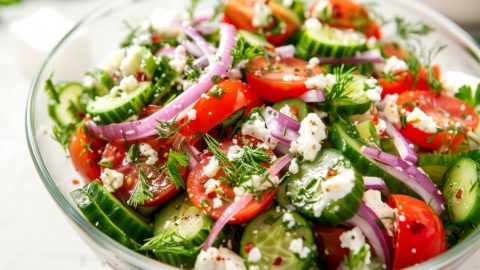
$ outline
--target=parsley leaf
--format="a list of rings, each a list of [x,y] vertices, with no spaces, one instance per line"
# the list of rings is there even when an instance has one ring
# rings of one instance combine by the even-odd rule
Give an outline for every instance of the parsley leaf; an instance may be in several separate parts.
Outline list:
[[[233,58],[232,66],[235,67],[241,62],[245,60],[249,60],[257,56],[262,55],[267,55],[265,48],[260,46],[252,46],[247,43],[243,38],[239,38],[235,47],[231,52],[231,54]]]
[[[216,98],[221,98],[221,97],[224,92],[224,90],[217,86],[216,86],[212,88],[209,92],[210,95]]]
[[[462,86],[454,96],[457,98],[466,102],[472,106],[475,107],[480,104],[480,84],[478,84],[476,90],[475,94],[473,94],[473,90],[472,90],[471,86],[467,85]]]

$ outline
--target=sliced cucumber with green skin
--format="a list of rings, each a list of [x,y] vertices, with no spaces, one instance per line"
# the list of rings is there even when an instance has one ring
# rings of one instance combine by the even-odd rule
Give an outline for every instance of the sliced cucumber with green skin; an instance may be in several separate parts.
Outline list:
[[[458,159],[458,155],[454,155],[446,154],[445,155],[439,154],[423,154],[418,157],[417,164],[419,166],[426,172],[434,183],[440,188],[442,188],[445,174],[451,166],[453,166]]]
[[[152,100],[152,104],[165,105],[161,103],[165,96],[171,92],[172,87],[174,87],[176,83],[176,79],[178,78],[178,74],[169,64],[169,59],[165,56],[161,58],[157,67],[155,70],[154,75],[155,84],[153,85],[154,91]]]
[[[338,225],[352,217],[356,213],[360,206],[363,195],[365,189],[361,175],[355,170],[350,161],[335,149],[322,149],[313,162],[305,162],[299,165],[299,172],[289,177],[287,187],[287,195],[292,203],[300,213],[317,223],[334,226]],[[329,187],[327,185],[333,183],[335,177],[336,179],[335,186]]]
[[[295,212],[290,212],[286,213],[272,209],[259,215],[248,224],[242,236],[241,243],[240,253],[249,268],[256,266],[260,269],[289,270],[299,270],[308,269],[312,265],[317,254],[313,233],[308,222],[301,216]],[[303,247],[310,249],[301,256],[293,252],[290,248],[292,241],[297,241],[302,238]],[[257,248],[260,252],[261,256],[258,261],[249,257],[249,252],[252,252],[253,248]],[[284,218],[285,215],[291,215],[291,219]],[[292,220],[291,224],[285,220]]]
[[[267,41],[264,36],[247,31],[243,30],[238,30],[237,33],[237,39],[243,39],[248,46],[253,47],[270,48],[274,48],[274,46]]]
[[[354,56],[357,52],[366,50],[366,37],[362,33],[352,30],[344,30],[333,28],[327,26],[323,26],[317,29],[309,28],[304,29],[296,46],[296,53],[298,57],[308,60],[309,59],[316,56],[338,58]]]
[[[98,124],[103,124],[118,123],[123,121],[129,117],[140,112],[144,106],[148,104],[151,100],[152,96],[154,90],[149,82],[142,82],[136,89],[129,93],[125,93],[119,96],[113,96],[109,95],[96,98],[88,103],[86,110],[92,120]]]
[[[416,193],[412,191],[405,185],[380,167],[377,162],[362,153],[361,148],[363,145],[360,141],[356,139],[352,132],[357,132],[349,129],[348,123],[342,123],[340,120],[332,125],[328,137],[333,147],[340,151],[346,157],[350,160],[355,168],[363,175],[376,176],[382,178],[386,183],[391,193],[395,193],[406,194],[415,196]]]
[[[70,124],[79,122],[81,120],[77,112],[82,112],[82,108],[81,103],[82,96],[85,90],[81,84],[73,82],[68,83],[62,83],[56,85],[54,91],[57,91],[58,102],[51,100],[48,107],[49,115],[55,120],[58,125],[62,126],[66,126]]]
[[[214,223],[210,218],[192,204],[185,193],[176,197],[167,204],[158,214],[155,221],[154,230],[154,237],[142,247],[142,250],[151,250],[157,259],[165,263],[183,268],[192,268],[195,262],[196,258]]]
[[[445,176],[445,185],[443,189],[443,193],[447,202],[449,216],[453,223],[461,225],[478,225],[480,222],[479,218],[480,214],[480,207],[479,164],[470,158],[461,158],[449,169]]]
[[[115,84],[114,80],[112,78],[109,73],[101,69],[97,68],[90,72],[87,72],[87,77],[92,80],[92,84],[93,90],[96,96],[103,96],[108,94],[110,90]]]
[[[357,124],[356,128],[358,132],[360,140],[361,138],[365,143],[366,145],[378,147],[380,146],[380,142],[377,133],[376,128],[372,120],[367,120]]]
[[[131,249],[136,250],[141,246],[140,244],[131,238],[114,224],[101,209],[94,200],[90,197],[85,189],[81,188],[71,192],[72,198],[86,218],[90,223],[96,227],[101,231],[107,235],[121,244]]]
[[[125,77],[129,75],[137,76],[139,74],[144,74],[147,80],[152,80],[154,73],[156,69],[157,65],[153,56],[149,49],[145,47],[137,46],[133,46],[129,48],[128,47],[126,52],[127,56],[126,57],[130,58],[129,64],[130,68],[129,74],[123,74]]]
[[[297,112],[298,110],[297,118],[300,123],[307,115],[307,114],[311,112],[311,107],[302,100],[297,98],[293,98],[291,99],[285,99],[274,104],[273,107],[274,109],[279,110],[285,106],[286,105],[287,105],[291,108],[296,108]]]
[[[152,237],[153,231],[151,227],[147,223],[147,221],[132,210],[127,208],[98,182],[95,181],[90,183],[83,188],[91,198],[113,223],[128,236],[141,244],[146,239]]]
[[[285,180],[279,185],[275,199],[277,203],[277,204],[286,209],[290,210],[294,210],[296,208],[295,207],[290,200],[287,195],[286,187],[288,182],[288,180]]]

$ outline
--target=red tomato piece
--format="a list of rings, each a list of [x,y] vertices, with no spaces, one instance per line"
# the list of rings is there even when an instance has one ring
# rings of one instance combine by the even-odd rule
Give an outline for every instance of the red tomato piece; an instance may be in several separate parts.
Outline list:
[[[214,219],[218,219],[231,204],[235,197],[235,194],[232,187],[226,183],[221,181],[218,188],[217,196],[221,197],[223,202],[222,206],[217,208],[213,208],[213,197],[208,195],[211,193],[206,194],[206,190],[204,185],[210,178],[206,176],[203,172],[204,167],[207,166],[210,161],[210,155],[206,155],[200,162],[191,172],[188,177],[186,186],[191,202],[196,206],[204,210],[208,215]],[[255,217],[267,207],[272,201],[276,193],[277,189],[275,188],[263,192],[259,197],[251,202],[239,212],[230,220],[229,224],[238,224],[243,223]],[[238,136],[234,138],[238,141],[238,146],[243,146],[246,139],[250,145],[258,145],[262,143],[250,136]],[[220,148],[224,153],[227,153],[229,148],[234,144],[232,139],[222,141]],[[214,178],[217,179],[225,175],[221,168]],[[267,148],[267,152],[273,157],[275,156],[272,151]]]
[[[421,67],[418,72],[418,77],[416,83],[415,82],[414,76],[411,71],[401,73],[395,76],[393,80],[389,78],[385,78],[379,77],[378,81],[380,85],[383,89],[382,94],[382,98],[389,94],[399,94],[411,90],[433,90],[429,83],[428,73],[425,68]],[[435,79],[440,80],[440,70],[439,66],[432,66]]]
[[[148,143],[154,150],[158,152],[158,162],[152,166],[147,165],[141,161],[137,163],[125,163],[124,161],[128,151],[128,145],[122,141],[117,141],[109,143],[106,147],[101,160],[112,164],[108,168],[115,170],[123,174],[125,178],[123,186],[113,194],[121,200],[128,201],[132,195],[138,180],[138,173],[140,168],[147,176],[146,182],[149,187],[149,191],[153,194],[152,198],[144,202],[143,206],[154,206],[166,201],[178,193],[182,189],[177,189],[168,176],[164,173],[159,173],[157,169],[163,165],[166,161],[166,153],[170,150],[170,145],[164,140],[159,140],[155,138],[146,138],[132,143]],[[184,178],[186,178],[186,168],[180,168]],[[102,171],[106,168],[102,166]]]
[[[268,59],[262,56],[259,56],[252,60],[248,65],[246,77],[248,83],[256,94],[267,101],[276,102],[288,98],[294,98],[300,96],[308,90],[305,85],[305,82],[308,78],[322,73],[321,68],[317,66],[312,69],[307,68],[308,62],[300,59],[294,58]],[[285,76],[290,77],[287,81]]]
[[[395,221],[397,225],[394,234],[394,256],[393,269],[402,269],[422,262],[439,255],[447,250],[446,236],[440,219],[425,202],[405,195],[390,195],[387,200],[390,207],[398,209]]]
[[[69,145],[69,149],[70,157],[75,168],[80,175],[88,182],[99,178],[100,174],[100,168],[98,164],[101,158],[101,154],[106,143],[102,140],[93,136],[88,129],[84,124],[80,124],[80,125],[70,139]]]
[[[206,93],[207,97],[206,98],[202,98],[195,104],[193,108],[196,112],[196,118],[188,121],[190,122],[182,127],[181,132],[186,138],[188,142],[193,142],[199,133],[205,133],[239,110],[247,107],[251,104],[254,103],[258,104],[259,99],[247,84],[237,80],[223,80],[213,87],[212,90]]]
[[[403,107],[408,111],[412,111],[416,106],[433,119],[443,130],[434,134],[425,132],[417,128],[411,123],[407,123],[405,128],[399,130],[409,140],[419,146],[426,149],[437,150],[443,146],[454,147],[460,143],[466,138],[461,134],[453,134],[448,131],[445,124],[449,127],[461,126],[465,132],[470,131],[476,128],[478,124],[478,116],[473,107],[466,103],[455,98],[431,91],[408,91],[402,93],[399,97],[398,104]]]

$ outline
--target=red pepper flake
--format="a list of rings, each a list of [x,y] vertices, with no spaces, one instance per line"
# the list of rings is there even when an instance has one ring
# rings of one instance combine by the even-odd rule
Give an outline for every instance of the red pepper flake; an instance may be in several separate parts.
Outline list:
[[[80,184],[80,181],[76,179],[73,179],[72,182],[73,185],[77,185]]]
[[[147,81],[147,75],[145,73],[141,72],[140,72],[136,74],[136,77],[137,81],[143,82],[141,81]]]
[[[273,262],[273,265],[277,266],[281,265],[282,261],[282,258],[279,256],[275,258]]]
[[[253,243],[249,243],[245,245],[244,249],[247,254],[249,254],[251,250],[255,247]]]
[[[217,195],[215,191],[211,191],[213,192],[208,193],[208,195],[207,195],[209,199],[213,199],[217,197]]]
[[[456,192],[456,197],[457,199],[461,199],[463,194],[463,189],[459,189],[457,193]]]
[[[153,43],[157,43],[161,41],[161,37],[158,35],[152,35],[151,38],[151,42]]]
[[[293,106],[291,106],[290,109],[291,113],[296,116],[298,115],[299,111],[297,107]]]

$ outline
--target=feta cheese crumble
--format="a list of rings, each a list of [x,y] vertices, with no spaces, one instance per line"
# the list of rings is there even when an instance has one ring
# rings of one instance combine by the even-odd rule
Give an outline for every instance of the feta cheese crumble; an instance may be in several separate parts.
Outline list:
[[[253,247],[248,254],[248,262],[256,262],[260,261],[262,256],[260,251],[257,247]]]
[[[356,227],[351,230],[343,233],[340,235],[341,247],[346,248],[348,248],[352,253],[357,254],[361,251],[361,249],[365,247],[367,250],[367,254],[364,259],[364,266],[369,265],[371,260],[370,247],[366,242],[365,237],[360,229],[361,228]]]
[[[297,160],[295,157],[290,163],[288,170],[289,172],[293,174],[297,174],[299,171],[298,162],[297,164]]]
[[[204,185],[205,190],[205,194],[208,194],[215,191],[218,186],[219,188],[219,184],[220,184],[218,180],[211,178],[205,182]]]
[[[393,237],[393,223],[394,209],[393,209],[381,200],[381,195],[380,191],[376,190],[366,190],[363,196],[363,200],[368,207],[373,211],[380,220],[386,229],[389,235]]]
[[[140,145],[139,143],[139,151],[140,155],[147,158],[148,159],[144,162],[148,165],[154,165],[158,160],[158,152],[153,149],[149,144],[145,143],[141,143]]]
[[[377,108],[383,111],[383,113],[386,119],[393,124],[399,124],[400,122],[400,117],[398,109],[397,102],[399,95],[397,94],[392,94],[394,95],[387,94],[381,102],[377,104]]]
[[[280,108],[279,112],[295,120],[298,120],[297,116],[293,114],[292,109],[287,103],[285,106],[284,104],[284,106]]]
[[[313,31],[317,31],[321,29],[322,27],[322,25],[320,21],[316,18],[310,18],[305,21],[305,25],[306,29]]]
[[[217,209],[223,206],[223,202],[220,198],[216,197],[213,200],[213,208],[216,209]]]
[[[194,109],[192,109],[187,112],[187,116],[188,120],[192,121],[196,119],[197,117],[197,111]]]
[[[311,250],[309,247],[305,246],[302,238],[298,238],[291,241],[289,246],[289,250],[296,254],[302,259],[304,259],[308,257],[311,251]]]
[[[400,59],[395,56],[393,56],[387,59],[383,69],[383,72],[389,74],[397,74],[403,72],[408,71],[408,65],[404,61]]]
[[[381,99],[381,94],[383,90],[381,86],[380,88],[378,81],[374,78],[370,78],[365,81],[365,88],[366,86],[365,92],[368,98],[373,101],[380,101]]]
[[[293,216],[290,212],[287,212],[283,214],[282,220],[285,225],[290,229],[294,227],[295,225],[295,220]]]
[[[407,112],[407,116],[406,118],[407,122],[411,123],[414,125],[413,126],[426,133],[433,133],[437,132],[438,125],[436,123],[431,117],[425,114],[422,110],[417,107],[415,107],[412,112]]]
[[[340,172],[335,176],[325,181],[321,181],[321,190],[323,195],[320,200],[313,205],[313,209],[315,217],[320,217],[325,207],[326,207],[333,202],[337,201],[345,197],[351,192],[355,185],[355,175],[352,170],[348,170],[344,172]]]
[[[244,153],[244,152],[243,148],[238,145],[232,145],[229,149],[228,148],[227,157],[229,161],[233,161],[242,157]]]
[[[118,70],[122,61],[125,56],[125,50],[123,49],[118,49],[111,52],[99,63],[98,68],[99,68],[109,73],[113,73],[114,71]]]
[[[211,247],[206,251],[202,249],[199,255],[197,256],[194,268],[194,270],[203,270],[207,269],[212,270],[247,270],[242,258],[237,254],[231,250],[227,248],[221,247],[219,248]]]
[[[115,192],[118,189],[123,186],[124,180],[124,175],[118,171],[107,168],[101,173],[100,178],[103,184],[107,191],[111,192]]]
[[[300,135],[296,141],[292,142],[290,148],[290,152],[294,154],[299,154],[303,156],[305,160],[312,161],[314,160],[317,154],[321,149],[321,143],[326,137],[326,126],[318,116],[318,115],[314,113],[310,113],[302,120],[299,132]]]
[[[210,178],[213,178],[218,172],[220,168],[219,165],[218,161],[215,156],[212,156],[210,159],[208,164],[203,169],[203,171],[204,175]]]
[[[123,76],[134,75],[136,75],[138,70],[140,70],[140,63],[139,54],[141,53],[142,47],[135,45],[126,49],[125,57],[121,60],[120,66],[120,70]]]
[[[268,27],[271,22],[272,11],[268,5],[265,2],[261,1],[256,1],[253,8],[253,17],[251,22],[253,27],[259,28]]]
[[[120,83],[120,88],[126,92],[129,93],[133,91],[138,87],[138,82],[134,75],[130,75],[128,76],[123,78]]]
[[[305,84],[308,89],[317,89],[322,90],[327,89],[331,89],[334,84],[336,83],[336,79],[335,75],[331,74],[319,74],[321,75],[317,75],[310,78],[305,81]]]
[[[243,124],[241,131],[243,135],[249,135],[258,139],[262,141],[267,144],[269,148],[273,149],[278,145],[279,141],[273,137],[271,135],[269,131],[266,126],[266,124],[262,117],[257,113],[253,113],[248,121]]]

